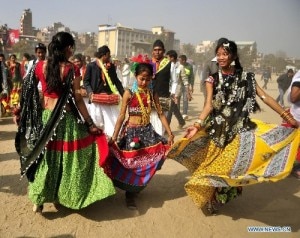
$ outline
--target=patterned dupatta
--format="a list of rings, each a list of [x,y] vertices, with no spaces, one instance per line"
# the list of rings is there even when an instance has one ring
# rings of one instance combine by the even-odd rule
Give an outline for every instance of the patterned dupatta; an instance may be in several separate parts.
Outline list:
[[[40,103],[39,92],[37,86],[37,80],[35,76],[35,65],[31,70],[24,80],[24,83],[22,88],[21,103],[21,115],[17,133],[15,139],[15,147],[20,157],[21,169],[21,177],[26,175],[29,181],[33,181],[36,169],[43,156],[47,144],[55,133],[55,130],[61,120],[64,116],[66,104],[70,103],[72,110],[76,108],[72,99],[72,83],[74,75],[74,69],[70,69],[67,75],[62,95],[60,96],[48,122],[44,126],[42,122],[42,107]],[[76,109],[76,115],[77,117],[80,115]]]

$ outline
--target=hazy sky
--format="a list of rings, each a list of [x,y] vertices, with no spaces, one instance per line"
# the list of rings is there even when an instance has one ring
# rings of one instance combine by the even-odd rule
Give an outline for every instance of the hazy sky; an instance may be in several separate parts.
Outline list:
[[[0,13],[0,25],[7,23],[10,28],[19,29],[19,21],[24,9],[31,9],[33,16],[33,26],[39,28],[50,26],[55,22],[61,22],[72,30],[80,32],[97,32],[99,24],[111,24],[120,23],[124,26],[148,30],[155,26],[162,26],[176,33],[174,37],[184,43],[196,44],[204,40],[216,40],[222,36],[237,41],[257,41],[258,51],[266,54],[284,51],[288,56],[300,58],[300,0],[184,0],[153,0],[149,1],[135,0],[113,0],[109,1],[99,0],[40,0],[7,0],[1,4]]]

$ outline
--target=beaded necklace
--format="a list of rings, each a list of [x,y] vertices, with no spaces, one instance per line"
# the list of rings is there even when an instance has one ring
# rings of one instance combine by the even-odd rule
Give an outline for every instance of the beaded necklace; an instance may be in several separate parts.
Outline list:
[[[228,82],[231,77],[230,75],[224,79],[222,73],[220,69],[219,69],[218,73],[219,77],[219,80],[217,88],[218,90],[218,96],[220,99],[223,105],[228,104],[226,105],[230,105],[236,100],[238,88],[238,82],[239,78],[238,75],[235,75],[234,82],[232,83]],[[225,98],[227,95],[227,101],[226,98]]]
[[[137,92],[136,90],[136,94],[139,104],[139,105],[141,109],[142,119],[141,123],[144,124],[148,122],[149,120],[150,113],[151,109],[151,103],[150,90],[145,90],[141,88],[138,88]],[[144,104],[141,97],[140,92],[141,92],[147,95],[147,108],[145,108]]]

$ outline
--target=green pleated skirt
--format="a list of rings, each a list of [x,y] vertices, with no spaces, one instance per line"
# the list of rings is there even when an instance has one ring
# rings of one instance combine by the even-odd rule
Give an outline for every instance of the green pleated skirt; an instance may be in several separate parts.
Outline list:
[[[107,146],[106,144],[102,144],[97,140],[97,136],[90,135],[87,131],[86,127],[82,124],[77,123],[77,120],[72,113],[67,112],[56,129],[56,136],[50,141],[46,147],[47,149],[42,159],[39,164],[36,172],[34,181],[29,183],[29,198],[34,204],[41,205],[48,202],[55,202],[72,209],[80,209],[114,194],[115,190],[112,182],[99,165],[99,158],[101,155],[101,146]],[[51,115],[51,111],[45,110],[43,113],[43,123],[47,122]]]

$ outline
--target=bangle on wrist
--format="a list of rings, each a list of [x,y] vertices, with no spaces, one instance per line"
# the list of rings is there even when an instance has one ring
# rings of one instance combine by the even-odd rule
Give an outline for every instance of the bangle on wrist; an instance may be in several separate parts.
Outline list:
[[[202,119],[198,119],[195,123],[201,124],[199,125],[202,126],[204,125],[204,123]]]
[[[201,124],[197,122],[196,122],[192,125],[195,127],[199,130],[201,129]]]
[[[202,128],[204,124],[202,119],[198,119],[193,125],[195,127],[199,130],[201,129],[201,126]]]

